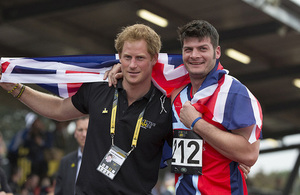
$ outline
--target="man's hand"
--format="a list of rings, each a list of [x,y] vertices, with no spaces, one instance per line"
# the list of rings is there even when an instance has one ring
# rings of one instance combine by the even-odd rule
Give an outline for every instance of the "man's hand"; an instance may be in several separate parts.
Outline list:
[[[188,102],[185,102],[180,111],[180,120],[186,127],[190,128],[194,120],[198,117],[202,117],[202,114],[196,110],[194,106],[193,107],[190,101],[186,101]]]
[[[250,167],[254,165],[257,160],[259,153],[259,140],[251,144],[248,141],[252,131],[254,127],[254,125],[233,130],[232,132],[224,131],[204,120],[203,119],[194,121],[199,117],[202,117],[202,114],[196,110],[194,106],[192,106],[191,102],[187,101],[182,107],[180,111],[180,120],[186,127],[190,128],[193,122],[195,121],[193,128],[193,131],[203,138],[207,143],[220,153],[229,159],[233,161],[242,163]]]
[[[108,78],[108,81],[110,88],[113,84],[116,88],[117,80],[122,78],[123,76],[122,72],[121,71],[121,64],[119,63],[113,66],[111,70],[106,71],[104,75],[104,80]]]
[[[5,90],[7,91],[11,91],[11,93],[11,94],[15,94],[13,93],[12,92],[15,91],[19,91],[19,88],[21,88],[21,85],[17,86],[17,83],[6,83],[0,82],[0,86]],[[0,81],[2,77],[2,65],[0,65]],[[15,89],[13,88],[16,87]]]
[[[250,172],[251,167],[248,166],[244,164],[239,164],[239,167],[243,172],[245,179],[247,179],[247,177]]]

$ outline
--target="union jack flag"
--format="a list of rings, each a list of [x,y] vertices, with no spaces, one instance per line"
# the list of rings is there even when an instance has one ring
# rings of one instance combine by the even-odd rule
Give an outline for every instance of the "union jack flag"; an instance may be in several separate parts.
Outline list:
[[[113,65],[119,62],[118,55],[94,55],[90,56],[66,56],[54,57],[32,58],[1,58],[2,70],[2,77],[1,82],[35,83],[40,85],[53,93],[65,98],[73,95],[83,82],[92,82],[103,81],[103,74]],[[262,112],[261,107],[258,101],[248,89],[236,79],[228,74],[218,60],[215,67],[209,74],[195,95],[192,100],[192,104],[203,114],[203,118],[209,122],[221,128],[232,130],[256,124],[249,141],[251,144],[260,138],[262,126]],[[168,96],[177,88],[190,83],[188,72],[182,64],[182,60],[181,55],[170,55],[160,52],[158,61],[153,69],[152,76],[153,83],[163,92]]]
[[[215,66],[215,67],[207,76],[201,86],[191,100],[192,105],[200,112],[204,115],[202,118],[221,129],[233,130],[249,126],[255,124],[248,142],[252,143],[262,137],[261,133],[262,127],[262,120],[263,118],[261,106],[259,102],[246,86],[241,83],[235,78],[229,75],[227,70],[223,68],[218,59]],[[179,71],[182,72],[179,83],[173,83],[168,85],[169,81],[165,81],[163,76],[163,85],[159,86],[163,88],[167,88],[171,92],[174,88],[178,88],[190,82],[188,75],[183,73],[185,71]],[[179,110],[173,115],[179,123]],[[180,66],[173,71],[181,67],[184,68],[184,66]],[[172,127],[176,126],[175,122]],[[169,87],[164,87],[165,84]]]
[[[118,54],[110,54],[108,55],[90,55],[68,56],[45,57],[35,58],[1,58],[2,72],[2,77],[0,82],[25,83],[31,83],[39,85],[51,92],[61,97],[66,98],[74,95],[83,82],[91,82],[104,81],[103,78],[105,72],[111,68],[114,64],[119,63],[119,58]],[[158,63],[161,64],[172,64],[176,66],[182,63],[181,55],[172,55],[164,53],[160,53]]]

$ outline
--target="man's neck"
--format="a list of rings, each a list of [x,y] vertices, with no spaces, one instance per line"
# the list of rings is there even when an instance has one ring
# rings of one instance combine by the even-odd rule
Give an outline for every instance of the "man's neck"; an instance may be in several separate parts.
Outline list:
[[[192,79],[191,78],[192,89],[192,93],[193,97],[194,95],[198,90],[201,86],[204,80],[205,79],[201,80],[197,79],[198,80]]]
[[[142,97],[147,94],[151,87],[151,82],[148,82],[150,83],[146,85],[148,86],[142,85],[127,85],[123,83],[123,87],[126,91],[128,103],[128,107],[129,106],[134,102]]]

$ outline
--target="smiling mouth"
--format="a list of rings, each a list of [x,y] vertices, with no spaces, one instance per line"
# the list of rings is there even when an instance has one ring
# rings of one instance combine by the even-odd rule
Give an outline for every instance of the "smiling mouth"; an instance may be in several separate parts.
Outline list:
[[[189,62],[189,64],[194,65],[201,65],[205,63],[203,62]]]
[[[139,74],[139,72],[129,72],[129,74],[133,74],[134,75]]]

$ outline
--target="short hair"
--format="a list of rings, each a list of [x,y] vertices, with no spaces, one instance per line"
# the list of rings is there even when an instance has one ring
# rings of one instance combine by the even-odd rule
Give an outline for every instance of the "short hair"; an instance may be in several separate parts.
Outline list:
[[[125,41],[132,41],[145,40],[147,44],[147,48],[148,52],[151,56],[152,57],[154,57],[154,55],[159,53],[161,48],[161,40],[159,35],[151,28],[150,27],[143,24],[134,24],[136,25],[126,26],[128,27],[123,27],[122,30],[117,36],[115,40],[115,48],[120,55],[122,52]]]
[[[77,123],[77,121],[82,120],[89,119],[89,115],[85,115],[81,117],[75,119],[74,122]]]
[[[195,37],[200,39],[198,40],[201,40],[208,37],[210,39],[214,49],[218,47],[216,46],[219,46],[219,35],[215,27],[208,22],[203,20],[194,20],[190,22],[181,27],[178,28],[179,42],[180,40],[181,46],[183,46],[183,42],[186,38],[191,37]]]

